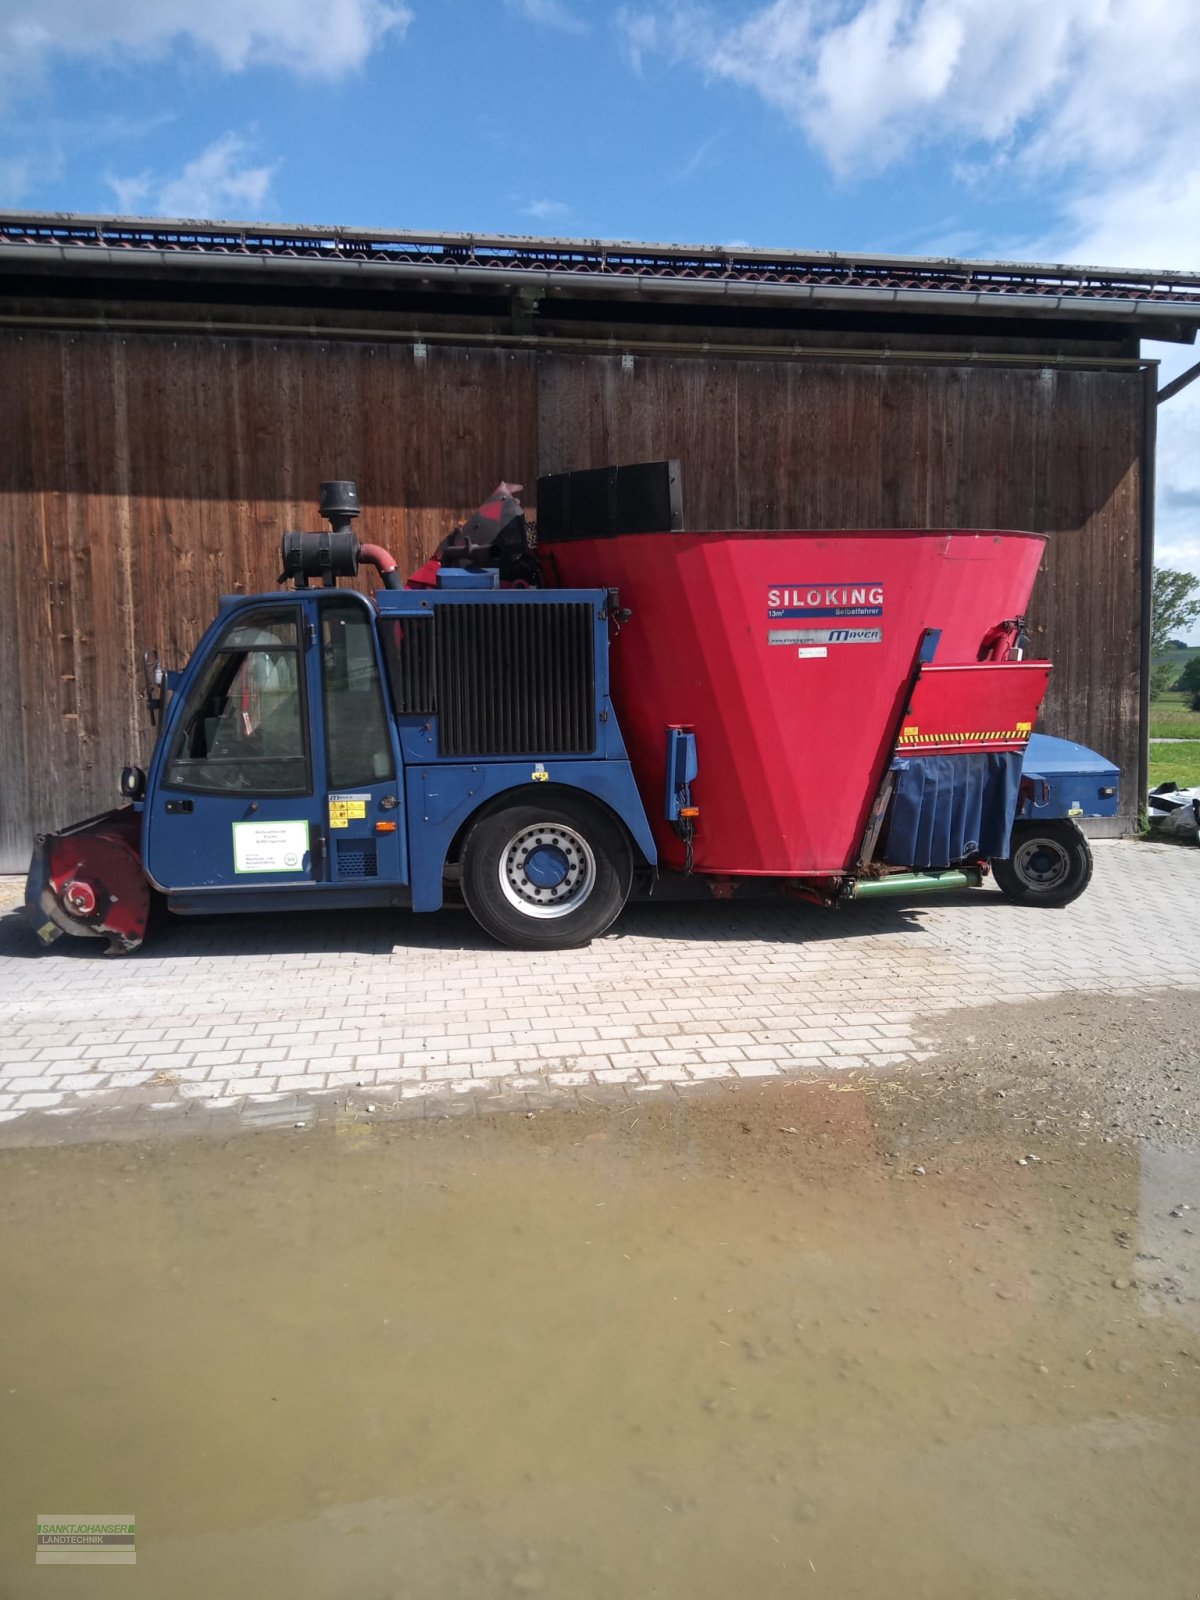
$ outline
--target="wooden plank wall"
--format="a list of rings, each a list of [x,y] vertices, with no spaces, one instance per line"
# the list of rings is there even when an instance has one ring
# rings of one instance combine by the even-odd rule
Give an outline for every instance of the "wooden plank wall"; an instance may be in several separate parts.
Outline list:
[[[1033,607],[1038,640],[1057,663],[1045,726],[1103,749],[1135,773],[1138,731],[1140,378],[1134,373],[668,357],[570,356],[521,351],[273,339],[0,332],[5,381],[0,396],[0,736],[0,870],[23,870],[33,833],[109,807],[121,764],[148,759],[152,741],[138,697],[141,647],[156,643],[168,664],[182,664],[213,613],[217,594],[274,587],[282,529],[319,526],[313,501],[321,478],[355,477],[367,510],[359,529],[413,568],[503,476],[532,486],[539,472],[674,455],[682,459],[685,515],[693,527],[1015,526],[1053,534]]]
[[[422,361],[408,347],[290,341],[23,333],[0,335],[0,437],[11,443],[0,455],[0,668],[7,691],[0,697],[0,870],[23,870],[33,832],[103,810],[116,801],[116,776],[127,761],[147,762],[153,738],[139,700],[141,649],[157,644],[167,665],[182,665],[213,614],[218,594],[274,588],[279,569],[279,536],[286,527],[322,527],[314,502],[322,478],[355,478],[368,511],[359,530],[413,566],[504,476],[533,479],[537,388],[531,355],[439,349]]]

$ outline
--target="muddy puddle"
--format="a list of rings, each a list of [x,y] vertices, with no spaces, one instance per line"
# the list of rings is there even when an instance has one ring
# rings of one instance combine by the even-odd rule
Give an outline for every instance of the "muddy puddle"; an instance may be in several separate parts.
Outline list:
[[[999,1113],[957,1118],[951,1093],[892,1083],[839,1091],[800,1085],[637,1110],[376,1126],[356,1120],[207,1141],[10,1151],[0,1156],[0,1591],[2,1596],[342,1597],[657,1597],[691,1600],[786,1596],[1171,1600],[1197,1594],[1196,1471],[1200,1458],[1200,1312],[1189,1280],[1200,1270],[1200,1178],[1190,1153],[1075,1140],[1033,1141]],[[136,1567],[35,1567],[37,1514],[133,1512]]]

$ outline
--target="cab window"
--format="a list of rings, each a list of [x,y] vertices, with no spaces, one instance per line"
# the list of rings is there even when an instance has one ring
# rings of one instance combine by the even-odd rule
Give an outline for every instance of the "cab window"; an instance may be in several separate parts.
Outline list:
[[[311,791],[302,688],[303,665],[299,649],[299,613],[293,609],[266,608],[237,615],[219,639],[190,696],[168,760],[165,783],[170,787],[216,792],[243,791],[259,794],[305,794]]]
[[[330,787],[334,791],[377,783],[392,778],[395,770],[375,648],[373,619],[364,606],[354,600],[323,600],[320,606],[325,723]]]

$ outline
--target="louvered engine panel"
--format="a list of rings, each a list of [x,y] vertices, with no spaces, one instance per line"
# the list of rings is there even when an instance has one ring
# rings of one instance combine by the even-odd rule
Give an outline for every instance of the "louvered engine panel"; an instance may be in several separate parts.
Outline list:
[[[436,623],[433,616],[382,617],[379,627],[394,705],[397,714],[429,714],[435,710],[434,673]]]
[[[595,743],[594,613],[588,602],[523,604],[465,603],[437,607],[435,680],[440,752],[443,756],[567,755],[592,753]]]

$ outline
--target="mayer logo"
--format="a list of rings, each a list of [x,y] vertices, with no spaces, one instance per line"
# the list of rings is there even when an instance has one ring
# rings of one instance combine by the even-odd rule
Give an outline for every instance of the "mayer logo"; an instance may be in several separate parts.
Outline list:
[[[767,594],[768,616],[770,620],[787,619],[818,622],[822,619],[879,617],[883,615],[884,589],[883,583],[839,583],[835,584],[806,585],[782,584],[770,587]]]

